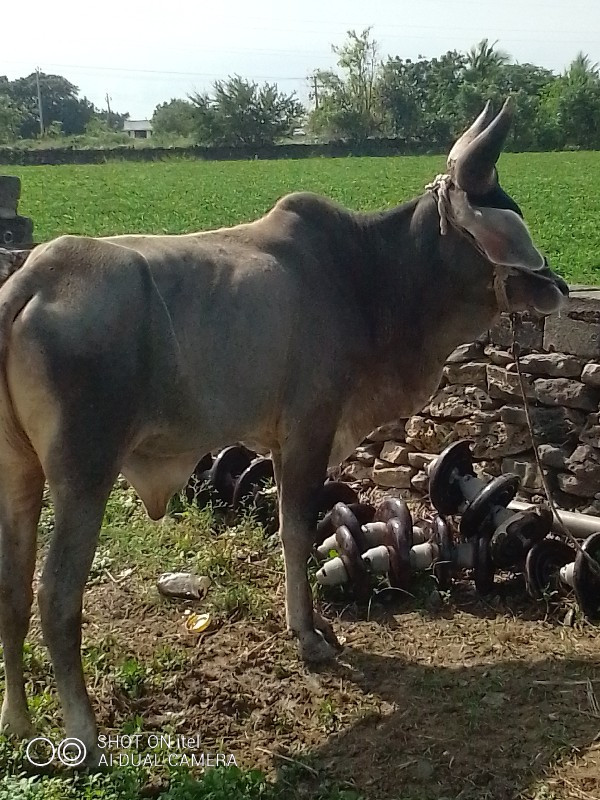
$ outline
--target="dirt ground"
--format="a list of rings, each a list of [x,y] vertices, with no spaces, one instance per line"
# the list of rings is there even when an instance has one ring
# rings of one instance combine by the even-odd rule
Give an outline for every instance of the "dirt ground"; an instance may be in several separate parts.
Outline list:
[[[143,731],[201,737],[204,752],[233,753],[239,768],[264,770],[273,780],[288,787],[293,776],[294,798],[316,798],[325,780],[353,791],[368,800],[600,800],[600,628],[585,622],[566,605],[554,609],[533,603],[525,594],[521,576],[497,578],[497,593],[482,600],[468,580],[456,584],[448,595],[431,594],[432,578],[416,583],[413,597],[394,592],[382,593],[366,608],[347,599],[318,597],[318,605],[332,623],[344,647],[335,663],[309,670],[297,657],[296,644],[285,631],[283,574],[279,546],[268,542],[262,530],[221,528],[208,517],[150,527],[128,495],[120,493],[117,505],[109,506],[107,525],[84,600],[83,651],[87,681],[101,732]],[[166,600],[155,589],[158,573],[183,566],[212,578],[216,592],[199,601]],[[35,693],[48,692],[47,724],[56,726],[58,708],[47,658],[39,654],[29,668]],[[212,596],[213,621],[205,633],[190,633],[185,625],[186,613],[209,610]],[[161,792],[160,774],[146,787],[148,797]],[[31,640],[40,642],[39,620],[34,618]],[[104,551],[114,559],[109,569],[102,565]]]
[[[303,779],[297,796],[311,797],[323,773],[373,799],[428,798],[538,798],[600,798],[600,631],[588,625],[567,627],[537,612],[514,587],[508,596],[483,604],[465,584],[439,611],[429,612],[410,600],[388,607],[372,604],[369,617],[355,606],[325,608],[345,646],[336,663],[312,672],[297,659],[294,643],[284,633],[282,582],[273,580],[273,615],[262,624],[235,619],[201,635],[189,634],[182,623],[189,603],[154,600],[147,586],[109,582],[89,588],[86,603],[85,641],[98,641],[109,635],[116,649],[148,664],[159,653],[171,652],[174,663],[163,672],[164,681],[132,700],[107,679],[91,685],[101,728],[120,729],[125,719],[141,714],[145,730],[162,730],[167,722],[184,735],[200,734],[207,750],[219,748],[234,754],[239,767],[260,767],[272,774],[294,762]]]

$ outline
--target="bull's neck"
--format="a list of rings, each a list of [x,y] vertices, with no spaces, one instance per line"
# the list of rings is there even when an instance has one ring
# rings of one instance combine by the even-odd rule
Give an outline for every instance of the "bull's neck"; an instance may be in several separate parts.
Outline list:
[[[423,196],[387,212],[364,216],[363,268],[374,277],[372,305],[377,307],[378,341],[386,343],[390,360],[401,366],[401,362],[414,362],[415,356],[442,363],[455,346],[477,339],[493,322],[496,313],[489,290],[491,271],[465,239],[452,228],[442,238],[437,205],[431,194]]]

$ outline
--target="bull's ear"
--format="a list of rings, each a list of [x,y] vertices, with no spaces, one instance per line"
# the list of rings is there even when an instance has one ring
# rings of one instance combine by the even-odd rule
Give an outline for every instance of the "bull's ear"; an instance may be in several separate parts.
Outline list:
[[[534,244],[528,229],[522,218],[512,210],[489,207],[471,206],[464,192],[454,190],[451,194],[451,206],[456,220],[475,240],[488,259],[494,264],[528,269],[536,271],[544,268],[545,264],[544,258]]]

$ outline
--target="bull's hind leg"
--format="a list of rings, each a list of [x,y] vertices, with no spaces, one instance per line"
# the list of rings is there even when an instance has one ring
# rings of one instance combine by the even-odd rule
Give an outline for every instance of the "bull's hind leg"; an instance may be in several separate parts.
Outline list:
[[[33,733],[25,694],[23,668],[23,645],[29,626],[32,597],[32,582],[35,563],[37,526],[40,514],[44,477],[39,463],[33,454],[18,454],[4,445],[0,463],[0,636],[3,646],[5,677],[5,692],[0,719],[0,730],[21,737],[26,737]]]
[[[94,715],[85,684],[81,659],[81,620],[84,589],[94,555],[107,499],[118,472],[117,468],[101,468],[97,461],[92,471],[82,462],[78,465],[72,462],[68,477],[47,474],[55,511],[55,529],[45,563],[38,593],[44,639],[50,653],[63,712],[66,735],[81,740],[87,748],[88,763],[97,762],[97,730]]]
[[[325,479],[329,453],[329,443],[320,449],[307,445],[313,437],[298,437],[295,447],[289,438],[280,459],[275,460],[276,478],[280,493],[280,533],[284,552],[286,593],[286,613],[288,629],[298,637],[301,657],[306,661],[317,662],[331,659],[334,655],[337,642],[330,626],[314,611],[307,571],[307,563],[315,538],[319,496]]]

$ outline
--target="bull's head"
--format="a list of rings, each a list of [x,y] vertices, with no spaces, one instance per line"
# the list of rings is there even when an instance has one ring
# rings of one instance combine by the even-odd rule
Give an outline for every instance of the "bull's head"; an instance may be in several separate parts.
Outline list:
[[[491,266],[500,268],[504,276],[504,291],[510,310],[533,309],[542,314],[549,314],[559,309],[568,293],[567,284],[549,268],[546,260],[534,244],[517,203],[499,186],[496,165],[510,127],[513,109],[510,97],[495,118],[489,100],[482,112],[472,125],[455,143],[448,157],[448,171],[450,180],[447,189],[448,222],[465,236]]]

